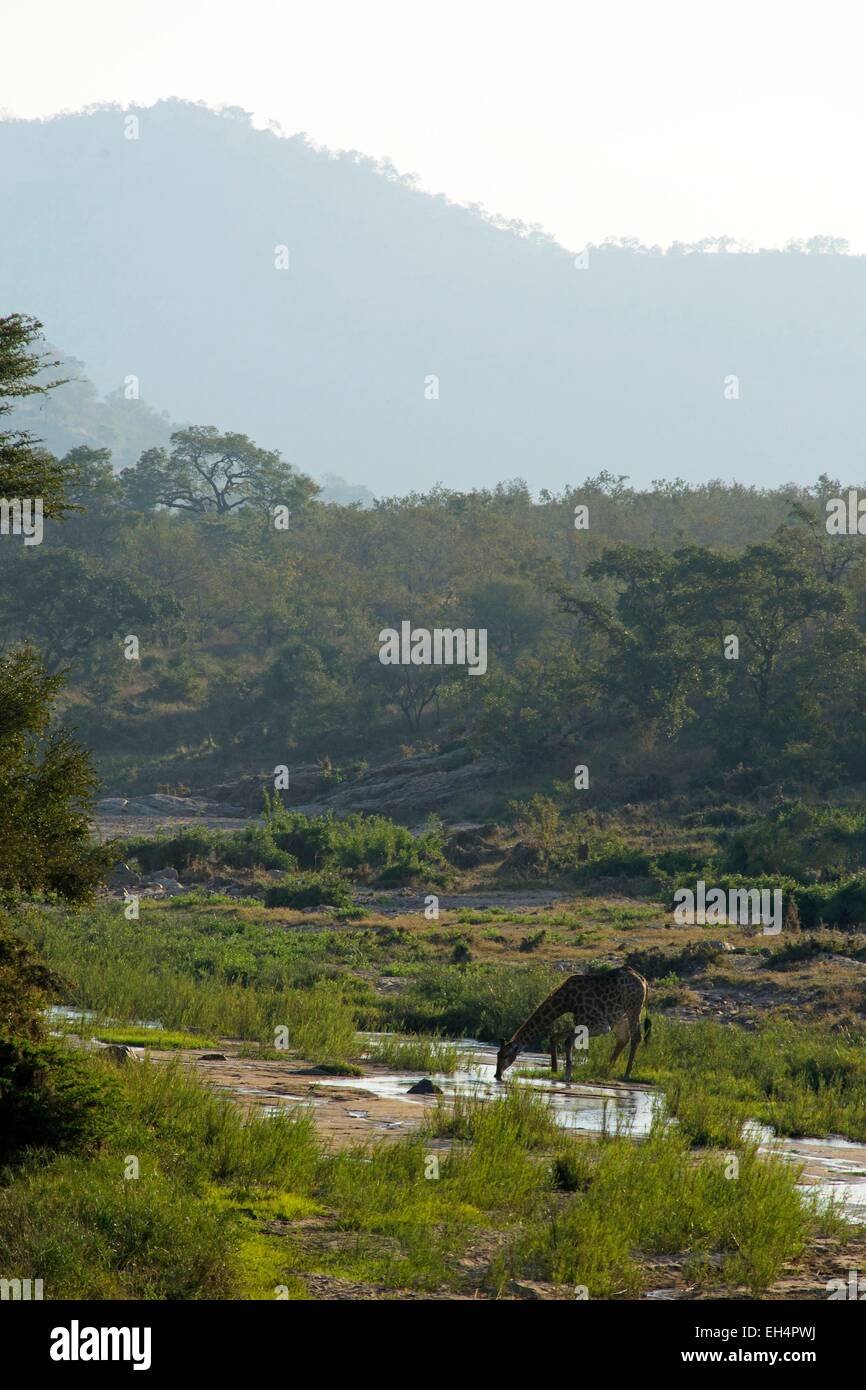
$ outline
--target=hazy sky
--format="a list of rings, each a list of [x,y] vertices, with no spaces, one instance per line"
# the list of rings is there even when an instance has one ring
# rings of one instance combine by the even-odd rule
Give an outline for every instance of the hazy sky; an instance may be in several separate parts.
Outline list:
[[[571,249],[613,234],[662,244],[724,233],[765,247],[818,233],[847,237],[857,251],[866,251],[866,202],[861,188],[866,87],[862,76],[866,9],[855,1],[753,0],[605,0],[441,0],[427,5],[415,0],[177,0],[0,0],[1,108],[27,118],[105,101],[147,104],[167,95],[245,107],[262,123],[276,120],[288,134],[303,130],[319,144],[391,158],[401,172],[415,172],[423,188],[543,225]]]

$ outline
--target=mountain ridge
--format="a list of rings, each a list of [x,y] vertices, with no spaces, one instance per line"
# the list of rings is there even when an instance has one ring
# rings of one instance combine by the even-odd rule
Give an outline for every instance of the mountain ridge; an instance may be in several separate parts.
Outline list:
[[[854,476],[862,455],[859,397],[866,364],[861,328],[866,302],[866,258],[836,253],[838,242],[752,254],[696,251],[606,245],[589,249],[586,270],[547,234],[419,190],[411,180],[354,152],[320,151],[304,138],[255,129],[246,113],[170,100],[145,108],[102,107],[40,121],[0,120],[0,153],[7,209],[0,228],[0,300],[8,310],[37,314],[51,340],[82,361],[102,394],[111,394],[131,375],[159,414],[245,432],[315,477],[332,472],[388,495],[431,486],[484,487],[519,475],[534,489],[563,487],[606,468],[642,486],[661,475],[696,482],[719,476],[768,486],[812,480],[823,469]],[[138,117],[139,139],[124,138],[128,115]],[[277,247],[288,248],[289,269],[275,269]],[[730,377],[737,377],[738,399],[724,394]]]

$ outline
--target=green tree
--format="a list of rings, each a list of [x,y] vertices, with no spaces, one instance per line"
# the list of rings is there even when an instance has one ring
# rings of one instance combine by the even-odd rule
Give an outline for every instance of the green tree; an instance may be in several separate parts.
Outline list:
[[[184,428],[171,434],[171,450],[156,448],[146,450],[133,468],[123,469],[121,477],[127,502],[133,508],[147,510],[161,506],[202,515],[215,514],[221,517],[250,504],[268,507],[280,503],[294,510],[315,495],[319,488],[311,479],[299,473],[275,451],[263,450],[245,435],[236,433],[221,433],[213,426]]]
[[[45,517],[61,516],[73,506],[67,490],[75,477],[74,463],[59,461],[42,448],[30,432],[18,430],[0,430],[0,498],[41,498]],[[60,382],[38,384],[34,379],[39,372],[56,364],[45,359],[36,346],[41,340],[41,324],[34,318],[19,314],[0,317],[0,420],[11,412],[16,401],[36,395],[43,395]]]
[[[596,650],[604,643],[601,681],[611,713],[641,723],[643,741],[650,742],[658,732],[669,738],[677,735],[694,717],[694,698],[705,689],[713,669],[706,636],[693,624],[688,592],[684,590],[679,559],[659,550],[623,545],[608,549],[586,569],[586,578],[613,585],[613,609],[600,598],[584,598],[560,586],[558,592],[562,609],[583,619]]]
[[[90,805],[97,781],[89,756],[64,729],[51,729],[51,704],[64,680],[47,674],[32,648],[25,646],[0,658],[0,898],[12,899],[22,895],[56,894],[71,902],[89,899],[113,858],[113,847],[97,845],[90,836]]]
[[[740,637],[742,668],[754,696],[758,719],[764,720],[785,691],[785,657],[796,653],[809,626],[836,622],[846,610],[846,596],[836,585],[815,570],[814,562],[784,531],[766,543],[749,546],[737,557],[722,557],[699,547],[691,547],[677,559],[678,584],[670,599],[671,610],[693,630],[716,631],[720,648],[723,635],[732,634]]]
[[[142,630],[175,626],[182,612],[181,604],[161,587],[136,576],[129,577],[120,566],[108,564],[100,557],[63,547],[45,549],[33,547],[30,551],[20,550],[7,575],[16,581],[0,601],[5,634],[17,640],[27,636],[38,645],[47,669],[53,673],[67,666],[79,667],[93,647],[131,632],[141,635]]]

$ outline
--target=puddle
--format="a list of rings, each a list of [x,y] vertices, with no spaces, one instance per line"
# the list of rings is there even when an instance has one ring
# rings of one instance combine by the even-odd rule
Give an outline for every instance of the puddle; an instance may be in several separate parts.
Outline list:
[[[866,1147],[839,1136],[790,1138],[776,1136],[772,1128],[754,1121],[745,1124],[743,1134],[758,1143],[762,1152],[779,1154],[784,1160],[805,1165],[799,1187],[826,1200],[834,1199],[845,1203],[853,1220],[866,1219]],[[663,1098],[660,1093],[636,1086],[626,1088],[595,1084],[581,1085],[577,1074],[571,1086],[556,1078],[520,1078],[520,1084],[541,1090],[563,1129],[587,1133],[617,1133],[634,1139],[647,1135]],[[428,1073],[446,1098],[460,1095],[493,1100],[501,1098],[507,1089],[495,1081],[495,1048],[475,1039],[442,1040],[468,1059],[454,1074]],[[407,1095],[409,1088],[423,1078],[424,1073],[404,1072],[322,1082],[371,1092],[378,1097],[424,1104],[423,1100]],[[548,1068],[548,1054],[523,1052],[511,1077],[516,1079],[521,1069]],[[393,1035],[369,1033],[361,1035],[370,1040]],[[670,1295],[664,1289],[655,1296],[662,1298]]]
[[[760,1130],[761,1140],[759,1147],[760,1152],[777,1155],[785,1161],[802,1165],[803,1170],[798,1187],[817,1195],[824,1201],[835,1200],[844,1204],[851,1218],[858,1221],[866,1220],[866,1146],[832,1135],[825,1138],[775,1136],[771,1128],[764,1126],[753,1126],[751,1131]]]
[[[262,1111],[268,1111],[272,1113],[281,1113],[300,1106],[311,1107],[327,1104],[326,1100],[310,1095],[298,1096],[272,1091],[262,1088],[231,1083],[217,1084],[216,1089],[230,1092],[233,1095],[246,1096],[263,1101],[269,1100],[282,1102],[280,1105],[268,1106],[262,1106]]]
[[[617,1133],[636,1138],[648,1134],[660,1096],[639,1087],[625,1088],[600,1085],[581,1086],[576,1078],[570,1087],[558,1079],[522,1078],[519,1083],[542,1091],[554,1112],[557,1123],[566,1129],[590,1133]],[[410,1087],[427,1076],[442,1092],[444,1097],[471,1096],[480,1100],[499,1100],[508,1089],[495,1080],[496,1050],[490,1045],[471,1038],[447,1040],[447,1045],[466,1056],[467,1062],[452,1074],[402,1071],[394,1074],[377,1074],[356,1078],[323,1079],[319,1084],[370,1092],[380,1099],[396,1099],[421,1105],[425,1102],[407,1094]],[[526,1052],[521,1055],[519,1066],[531,1069],[549,1067],[549,1054]],[[385,1034],[368,1033],[361,1036],[372,1041]]]
[[[104,1018],[96,1011],[78,1008],[71,1006],[52,1005],[44,1011],[48,1020],[59,1024],[82,1023],[91,1023],[95,1021],[106,1027],[120,1027],[124,1026],[157,1030],[163,1027],[161,1021],[155,1020],[136,1020],[131,1023],[122,1024],[117,1020]]]

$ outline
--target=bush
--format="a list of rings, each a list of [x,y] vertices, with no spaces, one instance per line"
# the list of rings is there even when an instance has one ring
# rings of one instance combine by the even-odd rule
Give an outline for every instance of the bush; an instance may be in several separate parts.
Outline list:
[[[92,1148],[110,1128],[111,1078],[76,1055],[45,1039],[43,1009],[48,1002],[60,996],[62,982],[15,934],[9,919],[0,913],[0,1163],[11,1161],[26,1148]]]
[[[195,860],[209,860],[213,854],[214,834],[203,827],[201,830],[192,828],[182,830],[171,836],[164,833],[153,836],[132,836],[118,843],[119,857],[124,860],[135,859],[143,873],[151,873],[163,867],[174,867],[179,874],[188,869]]]
[[[294,876],[290,881],[267,889],[264,905],[269,908],[293,908],[299,910],[310,907],[324,905],[348,909],[352,904],[352,895],[348,884],[336,874],[309,872]]]
[[[774,874],[792,877],[804,883],[842,877],[866,869],[866,816],[863,812],[797,802],[776,808],[768,815],[745,826],[727,838],[721,868],[740,874]]]
[[[574,870],[574,878],[578,883],[600,878],[635,878],[654,877],[657,871],[654,861],[648,853],[618,842],[612,842],[601,847],[594,855],[591,848],[589,860]]]
[[[823,923],[828,926],[849,927],[866,923],[866,873],[833,885],[816,885],[799,889],[794,895],[802,926],[806,928],[816,927]]]
[[[335,868],[361,879],[377,877],[386,882],[422,876],[429,879],[441,876],[445,868],[444,839],[441,826],[433,821],[420,836],[384,816],[355,813],[338,822],[330,814],[311,818],[283,807],[276,797],[266,798],[265,813],[267,827],[275,845],[290,853],[301,867],[313,869]]]
[[[398,995],[387,996],[382,1002],[386,1018],[403,1031],[427,1031],[434,1029],[452,1037],[472,1037],[493,1042],[510,1036],[562,977],[543,965],[528,965],[517,969],[507,966],[491,966],[473,962],[458,971],[446,966],[431,966],[422,970],[410,988]]]
[[[703,810],[690,813],[684,816],[682,822],[685,827],[704,827],[725,829],[746,824],[753,819],[755,814],[753,810],[730,804],[724,804],[717,807],[713,807]]]
[[[272,830],[273,838],[278,847],[292,855],[301,869],[319,869],[332,858],[333,850],[333,821],[327,816],[308,818],[300,813],[286,813],[286,819],[292,827]]]
[[[229,832],[192,827],[183,829],[172,835],[130,837],[120,843],[121,858],[137,860],[143,873],[150,873],[167,866],[175,868],[179,874],[187,872],[197,861],[237,869],[243,868],[290,871],[298,866],[293,856],[276,843],[268,826],[249,825],[238,831]]]
[[[0,1039],[0,1163],[9,1161],[28,1148],[46,1148],[56,1150],[94,1148],[112,1129],[111,1107],[115,1097],[113,1079],[95,1067],[90,1059],[75,1054],[54,1043],[33,1043],[27,1039]]]

